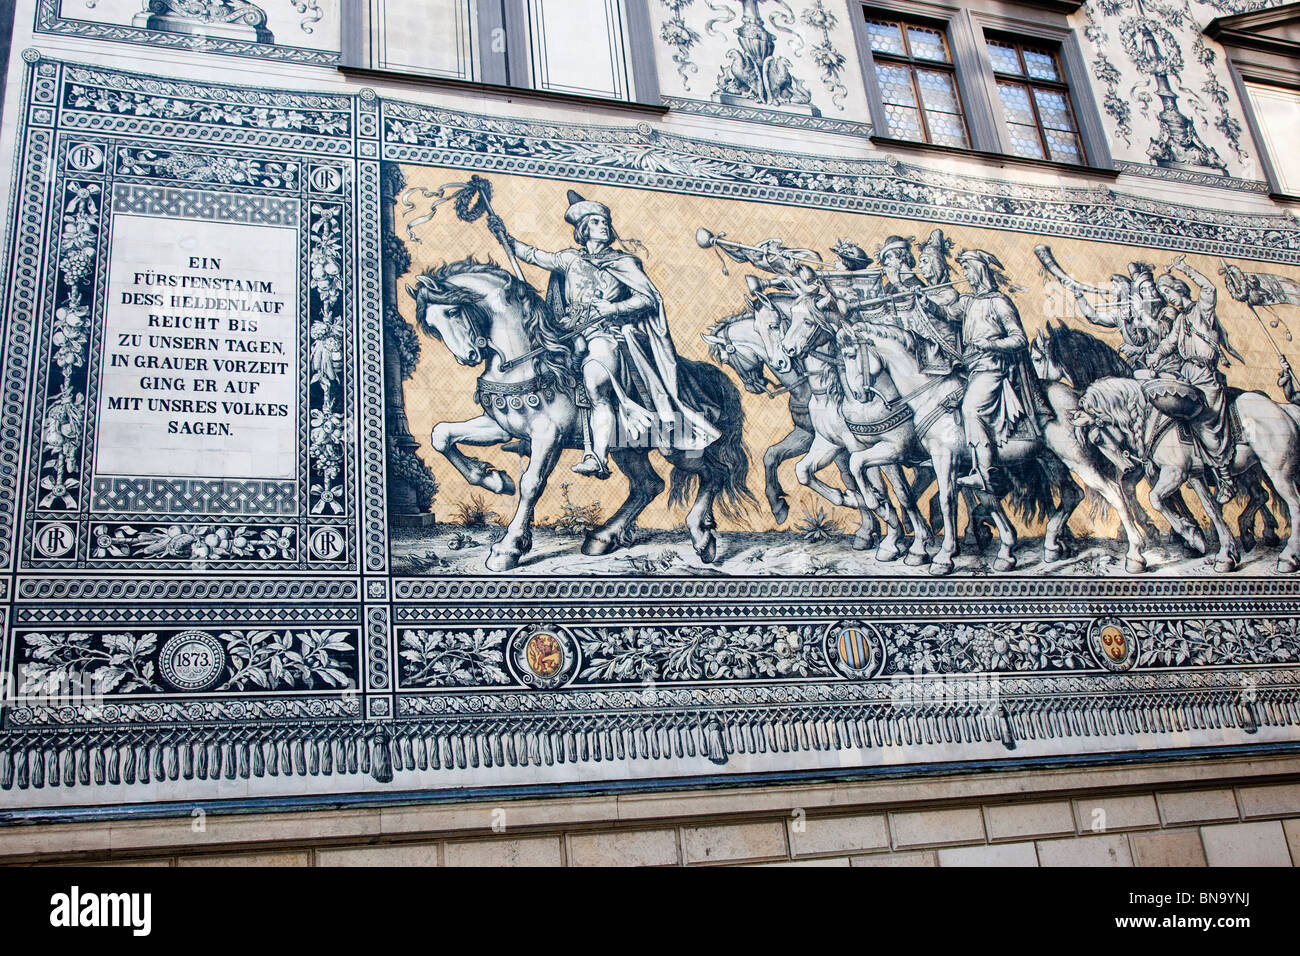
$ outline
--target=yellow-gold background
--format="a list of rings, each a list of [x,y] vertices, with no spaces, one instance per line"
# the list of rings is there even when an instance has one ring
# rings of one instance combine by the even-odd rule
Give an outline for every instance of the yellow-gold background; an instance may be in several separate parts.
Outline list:
[[[895,234],[924,241],[937,224],[866,215],[591,184],[572,184],[525,176],[492,175],[493,206],[516,238],[550,251],[573,246],[572,227],[564,221],[567,188],[610,206],[616,232],[645,244],[637,253],[664,299],[669,326],[679,354],[700,361],[710,361],[701,333],[745,305],[745,273],[758,271],[730,261],[724,276],[716,252],[699,248],[694,237],[699,226],[747,244],[778,236],[788,246],[816,249],[830,262],[836,238],[850,237],[872,255],[886,236]],[[953,252],[976,247],[997,255],[1018,291],[1011,293],[1030,339],[1051,318],[1092,332],[1115,347],[1121,342],[1117,332],[1090,326],[1054,281],[1047,282],[1032,247],[1047,243],[1066,272],[1081,281],[1105,288],[1112,273],[1126,274],[1129,261],[1149,261],[1159,274],[1178,254],[1162,250],[960,226],[939,226],[955,243]],[[430,430],[439,421],[461,421],[482,414],[474,398],[475,382],[483,369],[461,367],[441,343],[421,331],[421,359],[405,385],[406,412],[419,455],[431,468],[440,486],[434,508],[440,519],[450,519],[457,505],[478,493],[501,515],[513,513],[513,501],[470,486],[429,444]],[[420,242],[406,242],[412,257],[411,272],[398,280],[398,309],[417,328],[414,303],[404,288],[422,270],[470,256],[506,265],[504,250],[487,230],[485,218],[469,224],[458,219],[449,202],[429,221],[414,228]],[[1217,282],[1219,315],[1234,346],[1248,359],[1244,367],[1235,362],[1226,372],[1231,385],[1262,391],[1280,401],[1277,358],[1247,307],[1227,296],[1217,257],[1187,254],[1186,263]],[[741,395],[751,464],[749,486],[762,505],[748,514],[747,530],[777,528],[763,500],[762,452],[791,430],[787,401],[744,392],[732,371],[727,373]],[[626,480],[616,468],[605,483],[569,472],[580,453],[564,453],[536,510],[541,521],[556,515],[562,506],[562,483],[568,482],[571,501],[582,506],[598,500],[606,518],[626,496]],[[796,482],[793,458],[779,472],[791,503],[791,519],[829,504]],[[465,178],[463,171],[405,165],[408,187],[435,188]],[[671,528],[683,522],[683,510],[669,508],[664,494],[642,513],[640,527]],[[1085,505],[1076,510],[1070,526],[1078,534],[1111,537],[1116,531],[1113,519],[1096,519]],[[466,449],[517,478],[524,459],[495,448]],[[429,203],[415,195],[415,212],[396,205],[397,235],[406,240],[406,223],[427,212]],[[1246,271],[1262,271],[1300,279],[1300,269],[1232,259]],[[545,271],[523,264],[526,279],[543,294],[549,277]],[[856,511],[833,509],[848,527],[856,527]],[[1280,327],[1272,335],[1290,358],[1288,344]],[[668,466],[655,454],[651,462],[666,479]],[[823,473],[836,486],[840,477],[833,466]],[[1283,305],[1278,312],[1285,318],[1300,311]],[[720,529],[737,528],[719,515]]]

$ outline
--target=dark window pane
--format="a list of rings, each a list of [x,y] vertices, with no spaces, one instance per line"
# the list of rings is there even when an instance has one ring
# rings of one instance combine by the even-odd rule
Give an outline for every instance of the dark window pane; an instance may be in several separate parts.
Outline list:
[[[1045,134],[1053,159],[1062,162],[1081,163],[1085,160],[1081,141],[1077,134],[1052,130],[1048,130]]]
[[[887,104],[885,109],[890,135],[896,138],[924,142],[924,137],[917,110],[906,106]]]
[[[1016,155],[1032,158],[1044,158],[1037,126],[1008,123],[1008,131],[1011,139],[1012,151]]]
[[[876,63],[876,72],[881,91],[882,100],[887,104],[897,104],[914,107],[916,103],[909,70],[905,67]]]
[[[916,73],[917,83],[925,108],[953,113],[961,112],[953,75],[945,72],[918,69]]]
[[[962,116],[958,114],[926,110],[926,118],[931,134],[931,141],[938,144],[961,147],[966,147],[968,143]]]
[[[913,58],[932,61],[949,62],[949,58],[943,36],[940,31],[928,28],[908,25],[907,30],[909,47]]]
[[[1047,128],[1051,129],[1073,131],[1075,127],[1066,96],[1061,91],[1035,88],[1034,95],[1043,124]]]
[[[1023,85],[999,81],[997,85],[1000,98],[1008,122],[1020,124],[1036,125],[1027,90]]]

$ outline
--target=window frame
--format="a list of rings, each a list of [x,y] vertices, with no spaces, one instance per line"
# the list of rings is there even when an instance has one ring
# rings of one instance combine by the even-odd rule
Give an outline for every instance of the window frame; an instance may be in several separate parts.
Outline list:
[[[1246,87],[1247,82],[1300,91],[1300,44],[1250,33],[1252,26],[1265,27],[1292,22],[1298,17],[1294,10],[1279,17],[1278,12],[1286,8],[1272,8],[1241,15],[1218,18],[1206,26],[1205,33],[1222,45],[1234,89],[1252,139],[1273,200],[1294,203],[1300,202],[1300,194],[1284,191],[1275,164],[1265,145],[1266,139]]]
[[[1026,41],[1011,35],[984,31],[985,46],[995,43],[1014,50],[1021,68],[1018,74],[999,72],[996,65],[992,65],[995,92],[1003,121],[1009,125],[1001,96],[1001,85],[1006,84],[1015,85],[1025,90],[1038,137],[1041,156],[1024,158],[1039,158],[1062,162],[1065,160],[1053,160],[1051,146],[1038,100],[1034,93],[1035,89],[1047,89],[1061,94],[1074,126],[1073,134],[1079,139],[1079,149],[1084,161],[1076,165],[1087,166],[1089,154],[1080,131],[1076,108],[1059,49],[1033,38]],[[1025,55],[1026,49],[1049,55],[1060,79],[1052,80],[1032,76]]]
[[[881,16],[868,18],[864,16],[864,23],[869,19],[892,23],[900,27],[900,36],[906,53],[901,56],[872,49],[872,66],[876,67],[883,62],[907,71],[913,93],[913,101],[924,140],[914,141],[924,145],[951,146],[933,141],[925,102],[918,83],[917,69],[929,69],[951,75],[956,93],[963,133],[968,143],[973,143],[970,125],[966,116],[966,102],[958,82],[958,70],[952,43],[945,24],[916,18],[902,19],[892,19]],[[948,61],[934,61],[916,57],[911,51],[911,44],[907,34],[907,28],[913,26],[940,31],[948,57]],[[874,68],[871,75],[879,94],[880,88],[879,79]],[[889,104],[884,104],[883,93],[880,93],[882,113],[886,112]],[[868,43],[870,46],[870,30],[868,29]]]
[[[625,52],[629,97],[618,98],[553,90],[532,86],[531,44],[526,0],[473,0],[478,26],[475,45],[480,76],[470,80],[375,65],[373,44],[378,31],[372,28],[370,0],[342,0],[340,70],[346,73],[405,78],[428,84],[533,96],[581,103],[667,112],[660,95],[649,0],[622,0],[626,35]],[[504,29],[505,52],[492,50],[493,32]]]
[[[987,0],[987,10],[933,0],[850,0],[851,19],[874,130],[870,140],[882,146],[982,155],[1015,163],[1044,166],[1063,171],[1115,174],[1107,138],[1091,89],[1087,65],[1067,16],[1082,5],[1074,0],[1053,0],[1033,5]],[[971,143],[971,149],[897,139],[884,133],[888,128],[865,20],[874,16],[943,26],[948,40]],[[1053,49],[1061,69],[1084,150],[1084,164],[1026,157],[1013,153],[986,39],[987,35],[1017,36]]]

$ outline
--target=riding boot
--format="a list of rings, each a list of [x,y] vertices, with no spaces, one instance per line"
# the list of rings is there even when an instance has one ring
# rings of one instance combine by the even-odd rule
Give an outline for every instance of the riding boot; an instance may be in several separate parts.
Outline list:
[[[1228,468],[1223,466],[1215,466],[1213,470],[1216,488],[1215,501],[1222,506],[1231,502],[1237,495],[1236,483]]]
[[[574,473],[593,476],[602,480],[608,478],[610,473],[605,463],[593,453],[587,453],[580,462],[570,468]]]

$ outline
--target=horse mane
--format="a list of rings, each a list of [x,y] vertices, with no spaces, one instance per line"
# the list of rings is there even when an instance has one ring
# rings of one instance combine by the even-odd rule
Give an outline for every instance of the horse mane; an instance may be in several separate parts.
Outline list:
[[[732,324],[748,319],[753,320],[752,312],[743,311],[728,315],[716,322],[708,328],[705,335],[721,336]],[[712,361],[719,364],[727,364],[724,357],[722,347],[713,343],[709,343],[708,348]]]
[[[885,339],[906,350],[913,358],[917,358],[916,337],[912,332],[901,327],[883,323],[867,322],[869,323],[861,323],[860,327],[865,328],[870,335]]]
[[[1140,382],[1130,377],[1106,377],[1093,382],[1084,392],[1080,400],[1080,408],[1097,418],[1111,423],[1131,434],[1140,435],[1147,404]]]
[[[459,305],[466,309],[480,334],[485,334],[487,321],[482,306],[483,296],[449,281],[459,276],[468,275],[490,276],[502,282],[505,302],[518,308],[531,345],[547,350],[535,360],[535,371],[541,374],[542,368],[536,368],[538,362],[562,384],[570,381],[573,358],[572,340],[563,338],[567,332],[555,319],[549,306],[533,287],[491,261],[480,262],[471,257],[424,270],[420,277],[432,280],[434,289],[421,282],[416,288],[416,302],[421,314],[426,303]],[[416,322],[423,329],[423,322]]]
[[[1103,341],[1087,332],[1067,326],[1063,323],[1054,326],[1049,322],[1047,326],[1047,348],[1048,358],[1065,372],[1076,390],[1082,392],[1087,390],[1093,383],[1106,378],[1133,378],[1133,369],[1119,352]]]

